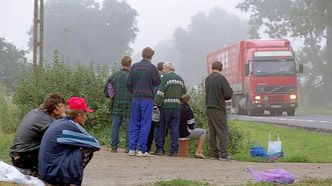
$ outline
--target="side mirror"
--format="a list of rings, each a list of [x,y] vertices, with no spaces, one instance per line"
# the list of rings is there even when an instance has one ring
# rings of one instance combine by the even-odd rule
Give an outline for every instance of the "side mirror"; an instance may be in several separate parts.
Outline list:
[[[298,73],[303,73],[304,69],[304,68],[303,64],[300,64],[299,66]]]
[[[245,72],[245,76],[248,76],[249,74],[249,63],[248,63],[246,64],[245,65],[245,70],[244,68]]]

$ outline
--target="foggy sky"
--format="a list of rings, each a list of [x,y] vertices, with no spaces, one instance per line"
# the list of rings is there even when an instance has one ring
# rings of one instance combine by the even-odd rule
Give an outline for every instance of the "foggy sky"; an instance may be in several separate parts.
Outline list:
[[[207,12],[212,8],[216,6],[225,9],[227,12],[235,14],[241,17],[245,15],[239,11],[241,10],[234,8],[241,0],[228,1],[230,0],[150,0],[128,0],[127,3],[139,13],[137,19],[139,31],[135,41],[131,46],[134,50],[134,54],[141,51],[141,49],[147,46],[155,46],[159,41],[171,36],[173,34],[176,27],[186,28],[190,22],[193,15],[200,11]],[[34,0],[0,0],[0,37],[4,37],[6,41],[12,43],[20,49],[28,49],[27,45],[29,37],[28,37],[27,32],[31,27],[33,19],[33,8]],[[31,53],[27,56],[31,59],[32,54]],[[102,0],[97,0],[97,2],[102,2]]]

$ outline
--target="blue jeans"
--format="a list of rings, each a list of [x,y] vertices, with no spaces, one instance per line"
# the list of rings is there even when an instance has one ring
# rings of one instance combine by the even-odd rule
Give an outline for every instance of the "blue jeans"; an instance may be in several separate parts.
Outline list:
[[[162,108],[161,111],[161,118],[159,124],[159,128],[156,128],[158,132],[155,133],[156,137],[155,139],[156,147],[156,151],[159,152],[163,149],[165,136],[166,134],[166,126],[169,130],[170,134],[170,153],[173,154],[178,152],[179,127],[180,121],[180,109],[166,108]]]
[[[131,112],[131,123],[130,127],[129,144],[129,150],[136,150],[138,146],[138,150],[144,153],[145,153],[147,149],[146,145],[148,136],[149,134],[152,121],[152,114],[153,106],[154,102],[153,99],[139,99],[135,98],[137,99],[133,99],[132,103]]]
[[[112,115],[112,133],[111,146],[113,150],[116,150],[118,148],[119,140],[119,131],[122,120],[125,124],[126,130],[126,137],[125,148],[128,149],[129,143],[129,138],[130,124],[131,118],[129,117],[125,117],[118,115]]]

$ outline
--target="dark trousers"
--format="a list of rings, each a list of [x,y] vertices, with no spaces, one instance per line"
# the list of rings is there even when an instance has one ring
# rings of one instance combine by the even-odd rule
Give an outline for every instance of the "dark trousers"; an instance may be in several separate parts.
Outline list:
[[[156,128],[159,122],[156,122],[152,121],[152,123],[149,134],[147,141],[147,152],[150,152],[154,138],[155,134],[154,136],[155,130],[155,126]]]
[[[227,115],[223,111],[216,109],[212,108],[208,108],[206,111],[208,119],[209,133],[209,137],[210,151],[211,157],[214,157],[219,158],[217,157],[226,158],[228,155],[227,149],[228,147],[228,134]]]
[[[178,149],[179,128],[180,120],[180,109],[166,108],[162,108],[161,111],[161,118],[159,123],[158,134],[161,136],[156,136],[155,140],[156,146],[156,151],[158,152],[162,151],[166,134],[166,130],[168,127],[170,134],[170,153],[173,154],[177,153]]]
[[[12,160],[12,164],[16,167],[20,168],[22,173],[27,175],[38,176],[38,157],[39,149],[36,150],[28,152],[24,152],[16,153],[14,152],[10,154]]]

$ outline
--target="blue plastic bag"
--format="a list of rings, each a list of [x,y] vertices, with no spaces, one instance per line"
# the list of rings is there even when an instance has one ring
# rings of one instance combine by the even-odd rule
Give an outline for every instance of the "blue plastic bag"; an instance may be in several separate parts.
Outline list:
[[[253,145],[255,146],[251,146],[250,149],[250,155],[253,157],[259,157],[264,158],[268,157],[268,156],[263,147],[259,145]]]

